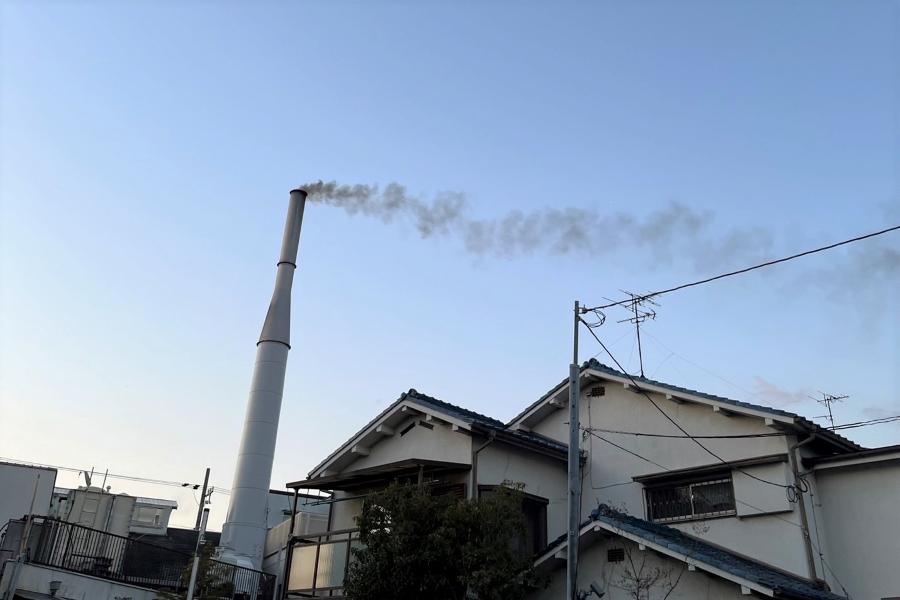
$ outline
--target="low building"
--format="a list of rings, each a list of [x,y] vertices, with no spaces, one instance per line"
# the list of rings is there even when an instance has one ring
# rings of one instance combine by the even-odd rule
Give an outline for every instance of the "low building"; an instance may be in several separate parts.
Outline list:
[[[6,462],[0,462],[0,528],[11,519],[18,519],[28,515],[30,510],[34,514],[45,515],[49,512],[57,476],[57,470],[49,467],[42,467]]]
[[[640,579],[624,562],[629,556],[654,573],[678,574],[677,595],[730,598],[749,595],[812,600],[900,597],[900,570],[894,568],[900,524],[893,506],[899,496],[900,468],[897,447],[869,450],[794,413],[733,400],[625,374],[591,359],[580,369],[582,441],[582,526],[580,542],[579,587],[586,589],[593,580],[609,585],[608,598],[630,597],[626,571]],[[558,597],[565,585],[565,535],[567,524],[568,378],[506,423],[410,390],[313,469],[305,479],[288,484],[288,488],[328,490],[335,494],[326,532],[293,540],[286,569],[286,598],[315,594],[339,597],[356,538],[355,521],[366,495],[396,480],[429,484],[437,491],[477,499],[505,480],[524,483],[529,548],[534,551],[537,566],[554,577],[550,591],[534,590],[534,598]]]

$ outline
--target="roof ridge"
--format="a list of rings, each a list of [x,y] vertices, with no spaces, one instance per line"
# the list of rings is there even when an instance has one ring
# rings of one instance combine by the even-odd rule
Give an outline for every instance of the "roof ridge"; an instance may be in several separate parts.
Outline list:
[[[733,406],[755,410],[793,419],[799,419],[802,426],[807,427],[814,432],[830,435],[861,450],[865,448],[836,432],[820,426],[802,415],[777,408],[736,400],[726,397],[687,388],[636,375],[630,375],[602,363],[595,358],[591,358],[580,366],[580,371],[595,369],[613,376],[624,378],[639,383],[644,383],[698,397],[729,404]],[[531,406],[538,404],[551,393],[548,393]]]
[[[410,388],[408,392],[401,393],[401,399],[413,398],[413,400],[418,399],[438,405],[463,414],[471,415],[479,419],[491,422],[506,428],[506,424],[499,420],[477,412],[419,392],[414,388]]]
[[[780,578],[785,578],[780,582],[774,579],[759,582],[776,590],[783,589],[782,585],[798,586],[805,589],[799,590],[808,597],[823,598],[840,598],[833,592],[819,589],[814,582],[752,557],[741,554],[731,549],[702,539],[677,528],[643,519],[620,511],[601,502],[596,509],[592,510],[589,517],[579,528],[593,521],[608,519],[641,531],[641,533],[625,530],[650,542],[660,543],[676,552],[682,552],[681,545],[686,543],[694,546],[693,558],[707,564],[711,564],[722,561],[721,556],[717,558],[714,553],[722,553],[735,562],[718,566],[724,570],[738,576],[748,578],[754,574],[746,570],[748,566],[765,571]]]

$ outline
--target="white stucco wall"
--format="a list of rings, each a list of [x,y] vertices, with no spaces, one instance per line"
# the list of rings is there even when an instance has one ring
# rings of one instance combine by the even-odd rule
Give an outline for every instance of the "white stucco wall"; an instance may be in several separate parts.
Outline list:
[[[383,438],[369,447],[369,455],[359,457],[341,471],[345,472],[412,459],[420,459],[469,464],[471,460],[471,437],[461,432],[454,432],[449,424],[433,421],[427,424],[433,426],[433,430],[418,424],[401,436],[401,432],[415,421],[424,419],[424,416],[407,420],[395,428],[395,435]]]
[[[601,585],[605,592],[604,600],[634,600],[625,570],[626,562],[611,563],[607,561],[607,548],[627,548],[637,571],[643,565],[645,574],[656,568],[672,573],[656,586],[650,588],[649,600],[662,600],[671,589],[670,599],[687,598],[694,600],[745,600],[747,596],[742,595],[740,585],[697,571],[688,571],[685,564],[648,550],[640,551],[636,544],[620,539],[598,541],[580,552],[578,583],[579,589],[589,590],[590,582],[595,581]],[[528,594],[527,600],[558,600],[566,597],[566,571],[564,562],[560,562],[558,567],[552,574],[550,586],[546,589],[538,589]],[[591,599],[597,600],[592,594]]]
[[[362,495],[366,491],[355,491],[351,493],[336,491],[334,497],[335,502],[331,505],[331,522],[329,530],[334,531],[357,528],[354,519],[361,512],[364,500],[363,498],[352,498],[353,496]],[[343,498],[351,498],[346,500]]]
[[[499,485],[506,480],[516,483],[525,483],[524,492],[547,499],[547,539],[552,540],[566,531],[567,511],[567,464],[563,461],[499,442],[494,442],[479,452],[477,469],[478,485]]]
[[[157,596],[153,590],[129,585],[115,583],[111,581],[37,565],[23,563],[19,565],[19,575],[16,588],[50,595],[50,581],[61,581],[61,586],[55,596],[69,600],[154,600]],[[2,581],[0,581],[0,596],[8,589],[12,575],[12,562],[7,562]]]
[[[632,481],[632,477],[713,464],[719,461],[690,439],[644,437],[598,432],[600,436],[625,449],[621,449],[590,435],[582,446],[589,456],[583,472],[582,519],[599,503],[605,503],[646,519],[642,485]],[[734,517],[704,519],[705,539],[756,559],[803,576],[808,574],[803,534],[800,525],[799,511],[787,501],[784,489],[756,481],[736,471],[731,474],[735,487],[736,508],[741,516],[759,512],[755,507],[774,514],[739,519]],[[621,383],[605,382],[605,396],[592,398],[582,396],[580,420],[583,426],[612,430],[673,435],[684,435],[641,394],[626,390]],[[763,419],[716,413],[711,406],[693,403],[678,404],[659,394],[649,395],[661,409],[690,433],[700,435],[772,434],[775,430],[766,426]],[[717,440],[703,439],[702,444],[726,461],[788,453],[788,442],[784,436],[759,438]],[[568,443],[568,411],[564,408],[552,413],[541,422],[532,426],[534,432]],[[773,483],[786,483],[789,471],[785,462],[748,468],[742,470]],[[692,533],[691,522],[668,524]]]
[[[900,514],[897,507],[900,502],[900,460],[894,460],[840,468],[816,469],[814,475],[819,493],[819,502],[815,507],[818,526],[824,530],[827,537],[826,562],[834,574],[826,573],[826,579],[833,589],[841,591],[837,579],[855,600],[875,600],[900,596]]]

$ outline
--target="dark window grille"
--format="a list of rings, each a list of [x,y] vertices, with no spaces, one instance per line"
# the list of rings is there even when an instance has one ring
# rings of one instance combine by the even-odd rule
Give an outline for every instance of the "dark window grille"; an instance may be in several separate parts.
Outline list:
[[[590,389],[589,397],[600,397],[605,396],[605,386],[595,386]]]
[[[694,518],[731,515],[735,514],[735,504],[733,487],[731,477],[726,478],[646,489],[650,521],[667,522],[694,519]]]
[[[154,589],[168,589],[178,593],[186,591],[192,564],[192,555],[48,517],[34,517],[27,545],[27,555],[30,562],[113,581]],[[232,600],[254,597],[260,600],[274,600],[275,576],[213,560],[209,572],[218,583],[216,587],[217,597]],[[197,590],[202,596],[204,590]]]

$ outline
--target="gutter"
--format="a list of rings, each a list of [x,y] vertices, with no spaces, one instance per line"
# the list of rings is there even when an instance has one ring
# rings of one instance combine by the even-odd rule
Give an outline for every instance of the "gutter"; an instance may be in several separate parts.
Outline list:
[[[488,446],[493,443],[496,437],[496,432],[491,430],[488,434],[488,440],[483,444],[476,448],[473,448],[472,455],[471,481],[469,497],[471,499],[477,499],[477,486],[478,482],[477,473],[477,466],[478,454]]]
[[[795,443],[789,449],[788,455],[792,472],[794,475],[794,485],[799,494],[799,502],[800,514],[804,537],[804,543],[810,580],[814,582],[817,581],[815,562],[812,545],[805,502],[804,493],[801,486],[801,480],[797,464],[796,451],[799,448],[814,441],[817,437],[815,433],[811,433],[808,438],[801,442]]]

